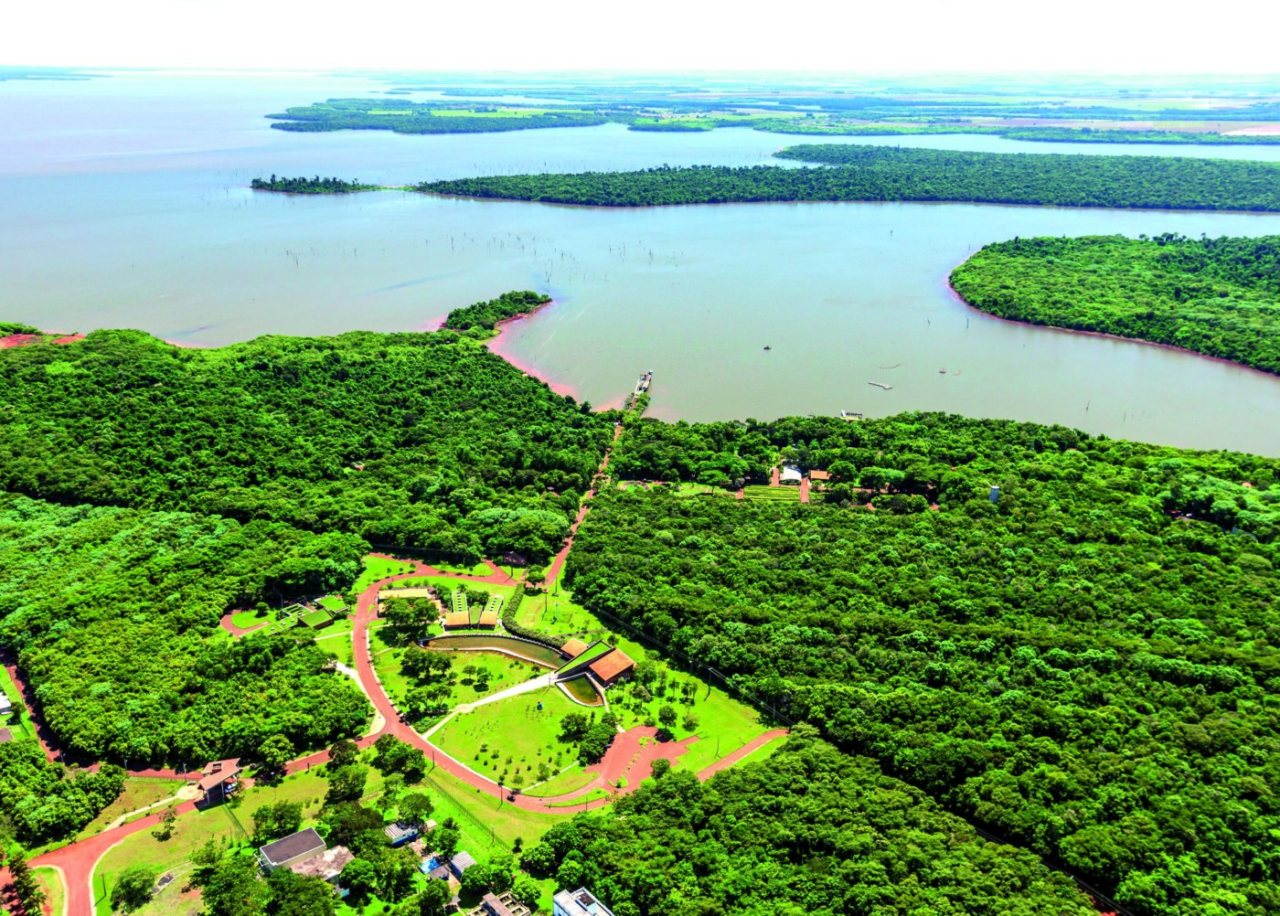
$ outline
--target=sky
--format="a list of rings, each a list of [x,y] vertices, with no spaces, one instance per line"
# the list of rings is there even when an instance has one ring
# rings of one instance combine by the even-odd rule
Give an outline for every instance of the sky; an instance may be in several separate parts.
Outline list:
[[[0,64],[34,66],[160,67],[248,69],[403,70],[748,70],[752,71],[1186,73],[1260,74],[1280,71],[1275,38],[1280,21],[1280,4],[1272,0],[1216,0],[1212,3],[1094,0],[1055,3],[1032,0],[815,0],[757,3],[746,0],[649,0],[629,4],[600,0],[492,0],[442,3],[429,0],[373,0],[340,6],[301,0],[29,0],[8,4],[0,37]]]

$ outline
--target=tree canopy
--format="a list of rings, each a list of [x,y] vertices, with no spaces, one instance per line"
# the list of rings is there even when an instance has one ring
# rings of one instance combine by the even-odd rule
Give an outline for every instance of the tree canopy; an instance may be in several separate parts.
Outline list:
[[[819,503],[791,506],[631,489],[602,493],[578,533],[566,573],[576,599],[667,644],[709,678],[713,668],[747,697],[791,720],[812,722],[845,751],[866,755],[951,808],[1097,882],[1137,911],[1192,916],[1229,897],[1236,912],[1262,915],[1280,906],[1280,814],[1272,798],[1280,787],[1280,731],[1273,701],[1279,689],[1280,461],[1227,453],[1198,453],[1088,436],[1058,427],[908,413],[888,420],[790,419],[771,424],[659,427],[654,453],[748,454],[768,443],[780,460],[831,471],[834,482]]]
[[[218,618],[232,603],[335,588],[355,578],[366,544],[350,534],[308,534],[275,522],[241,522],[217,517],[105,507],[64,506],[0,492],[0,644],[18,651],[19,665],[34,687],[45,721],[74,755],[143,765],[148,762],[196,763],[227,756],[255,757],[266,738],[282,734],[299,747],[320,747],[363,728],[369,704],[347,679],[328,671],[329,656],[306,635],[251,636],[237,641],[215,637]]]
[[[307,530],[352,532],[376,544],[425,548],[470,558],[512,550],[540,559],[557,551],[578,506],[564,504],[553,493],[586,490],[610,437],[609,419],[582,409],[471,340],[446,331],[433,334],[378,334],[359,332],[323,339],[268,337],[215,350],[181,349],[137,332],[99,330],[73,346],[31,346],[0,351],[0,488],[58,500],[188,511],[284,522]]]

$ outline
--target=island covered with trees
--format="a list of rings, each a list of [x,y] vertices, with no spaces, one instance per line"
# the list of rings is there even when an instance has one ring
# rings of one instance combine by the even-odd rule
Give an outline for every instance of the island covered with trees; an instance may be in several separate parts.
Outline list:
[[[910,413],[885,420],[792,419],[766,424],[631,424],[618,455],[619,474],[649,466],[671,481],[719,473],[739,458],[746,474],[760,473],[761,455],[832,474],[822,502],[805,506],[678,495],[668,487],[602,493],[575,539],[567,580],[581,601],[671,647],[707,678],[725,678],[745,695],[789,720],[810,723],[847,753],[873,757],[889,773],[924,790],[946,807],[1108,889],[1135,912],[1193,916],[1230,897],[1238,913],[1263,914],[1280,906],[1275,788],[1280,782],[1280,735],[1271,700],[1280,684],[1276,595],[1280,585],[1280,461],[1237,454],[1192,452],[1088,436],[1066,428]]]
[[[312,178],[300,177],[282,177],[272,174],[268,179],[254,178],[251,182],[251,189],[297,194],[338,194],[372,190],[378,190],[378,185],[361,184],[358,180],[348,181],[333,177],[322,178],[318,175]]]
[[[744,202],[797,201],[941,201],[1085,207],[1280,211],[1280,165],[1260,162],[1161,157],[986,153],[841,145],[800,145],[777,152],[778,157],[821,164],[827,168],[728,167],[710,166],[652,168],[640,171],[492,176],[417,184],[420,192],[469,197],[538,201],[595,206],[652,206]]]
[[[451,311],[443,324],[444,328],[460,332],[475,331],[474,336],[489,337],[500,322],[528,314],[551,301],[550,297],[542,293],[527,290],[506,293],[496,299],[477,303]]]
[[[1170,234],[1149,238],[1104,237],[1016,239],[986,246],[952,273],[952,286],[971,306],[1000,317],[1036,324],[1102,333],[1180,347],[1280,375],[1280,237],[1192,239]]]

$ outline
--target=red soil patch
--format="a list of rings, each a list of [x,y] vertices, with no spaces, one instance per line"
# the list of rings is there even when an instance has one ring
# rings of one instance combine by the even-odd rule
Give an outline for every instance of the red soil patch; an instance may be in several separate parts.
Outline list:
[[[0,349],[6,349],[30,345],[41,342],[43,340],[42,336],[33,334],[13,334],[0,339]]]
[[[85,335],[77,333],[58,337],[50,341],[50,343],[58,345],[64,345],[80,341],[85,339]]]

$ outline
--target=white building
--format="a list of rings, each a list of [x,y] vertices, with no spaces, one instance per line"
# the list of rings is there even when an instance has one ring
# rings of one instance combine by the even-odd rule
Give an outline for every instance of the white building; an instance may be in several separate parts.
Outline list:
[[[611,910],[598,900],[591,892],[584,888],[580,888],[574,891],[562,890],[556,893],[553,899],[553,916],[613,916]]]

